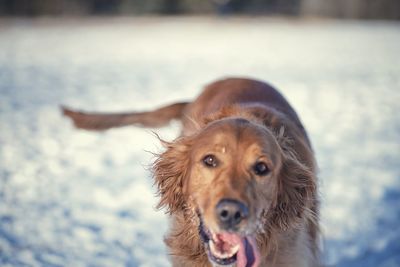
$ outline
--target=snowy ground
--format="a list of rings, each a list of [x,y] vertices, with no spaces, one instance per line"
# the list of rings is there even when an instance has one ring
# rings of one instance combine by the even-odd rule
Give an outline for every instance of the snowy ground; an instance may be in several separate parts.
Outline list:
[[[150,130],[130,128],[109,131],[101,134],[75,130],[67,119],[61,117],[58,107],[60,103],[80,108],[114,111],[151,108],[166,102],[193,98],[205,83],[227,75],[249,76],[269,81],[278,87],[295,107],[309,131],[317,156],[320,168],[325,260],[330,266],[385,267],[400,266],[400,23],[381,22],[296,21],[257,19],[168,18],[112,19],[0,20],[0,266],[169,266],[162,239],[167,223],[163,213],[155,211],[156,198],[147,166],[153,157],[147,151],[159,151],[160,146]],[[158,131],[165,139],[172,139],[177,133],[178,125]]]

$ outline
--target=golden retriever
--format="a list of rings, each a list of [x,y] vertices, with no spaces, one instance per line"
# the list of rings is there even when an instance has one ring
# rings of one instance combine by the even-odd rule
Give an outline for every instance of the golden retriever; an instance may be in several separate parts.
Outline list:
[[[306,266],[310,267],[319,266],[319,250],[318,246],[319,230],[316,166],[314,155],[307,135],[296,113],[280,93],[266,83],[250,79],[231,78],[217,81],[207,86],[199,97],[193,101],[173,104],[153,111],[115,114],[77,112],[63,107],[63,113],[72,119],[77,127],[92,130],[99,130],[128,125],[136,125],[148,127],[160,127],[175,119],[182,120],[182,135],[172,142],[162,141],[166,150],[157,156],[153,166],[153,174],[160,198],[158,208],[165,208],[170,215],[171,227],[165,239],[173,266],[229,266],[246,267],[265,266],[269,267]]]

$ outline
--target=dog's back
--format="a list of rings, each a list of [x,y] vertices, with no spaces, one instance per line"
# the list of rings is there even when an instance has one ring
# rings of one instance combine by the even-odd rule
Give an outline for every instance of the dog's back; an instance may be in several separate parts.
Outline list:
[[[214,82],[205,87],[204,91],[192,102],[185,107],[184,116],[181,117],[185,130],[189,132],[196,127],[193,123],[198,123],[198,121],[226,107],[234,105],[261,106],[273,109],[284,114],[288,118],[303,132],[305,138],[308,139],[302,123],[294,110],[281,94],[278,91],[268,84],[257,80],[242,78],[228,78]]]

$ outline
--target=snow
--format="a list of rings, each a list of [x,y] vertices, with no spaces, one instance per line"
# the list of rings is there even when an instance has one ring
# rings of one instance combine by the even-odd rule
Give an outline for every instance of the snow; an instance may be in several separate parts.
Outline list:
[[[319,164],[322,206],[321,212],[325,263],[329,266],[400,267],[400,109],[400,26],[398,22],[317,21],[252,18],[172,18],[36,19],[0,19],[0,266],[169,266],[162,238],[168,226],[165,214],[154,209],[157,202],[149,170],[153,155],[147,151],[158,152],[161,147],[151,130],[132,128],[116,129],[101,134],[76,130],[59,112],[59,104],[91,110],[117,111],[150,109],[161,104],[194,98],[206,83],[225,76],[248,76],[268,81],[278,87],[297,110],[310,134]],[[156,132],[170,141],[179,133],[179,125],[175,123]]]

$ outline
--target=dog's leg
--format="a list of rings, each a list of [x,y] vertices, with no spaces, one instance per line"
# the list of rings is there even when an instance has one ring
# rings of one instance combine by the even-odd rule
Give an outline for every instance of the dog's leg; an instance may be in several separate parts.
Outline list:
[[[143,112],[119,113],[98,113],[77,111],[66,107],[61,107],[63,115],[71,118],[75,126],[82,129],[100,131],[115,127],[121,127],[131,125],[155,128],[164,126],[174,119],[181,119],[184,109],[190,102],[183,102],[181,103],[177,103],[162,107],[153,111]]]

